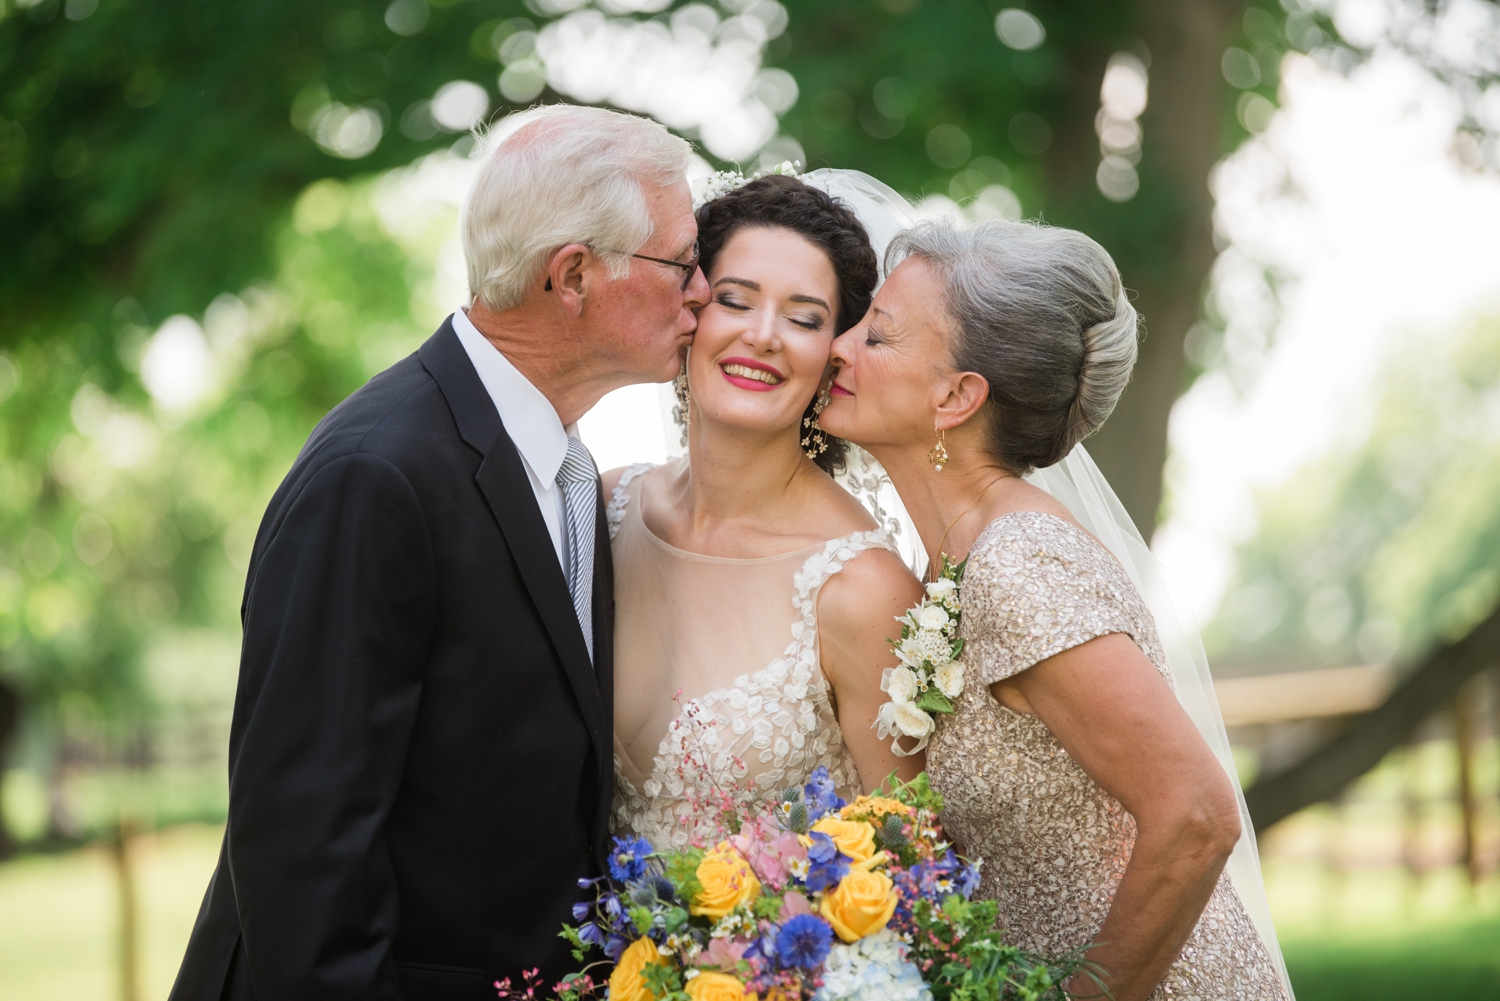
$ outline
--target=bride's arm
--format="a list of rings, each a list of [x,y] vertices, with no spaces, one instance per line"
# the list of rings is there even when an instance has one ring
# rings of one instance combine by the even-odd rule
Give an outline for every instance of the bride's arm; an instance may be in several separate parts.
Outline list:
[[[835,707],[845,743],[849,747],[865,791],[873,791],[894,770],[904,781],[914,778],[926,767],[924,754],[898,758],[890,749],[890,739],[880,740],[873,726],[877,713],[888,696],[879,688],[884,669],[898,664],[888,640],[899,636],[897,618],[920,600],[924,592],[919,582],[894,554],[882,549],[867,549],[823,585],[818,604],[819,639],[822,668],[832,687]]]
[[[1011,709],[1036,714],[1083,770],[1136,819],[1137,835],[1132,855],[1089,959],[1106,969],[1103,979],[1115,1001],[1141,1001],[1155,989],[1179,955],[1207,903],[1225,863],[1240,835],[1239,813],[1230,780],[1161,676],[1127,634],[1111,633],[1064,651],[992,686],[996,699]],[[1081,975],[1067,986],[1076,997],[1099,995],[1097,986]]]

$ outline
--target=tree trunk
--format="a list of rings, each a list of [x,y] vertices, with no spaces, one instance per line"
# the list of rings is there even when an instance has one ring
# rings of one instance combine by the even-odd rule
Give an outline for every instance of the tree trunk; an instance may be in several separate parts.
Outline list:
[[[1110,420],[1087,446],[1149,543],[1161,508],[1168,421],[1172,405],[1183,389],[1186,369],[1183,347],[1188,329],[1197,321],[1206,280],[1216,253],[1212,236],[1213,200],[1208,188],[1209,173],[1223,153],[1223,120],[1227,98],[1219,62],[1244,6],[1239,0],[1144,0],[1136,5],[1138,30],[1150,54],[1148,107],[1143,116],[1142,193],[1155,184],[1173,193],[1180,216],[1151,228],[1170,244],[1152,256],[1160,265],[1132,275],[1123,261],[1127,286],[1140,293],[1135,303],[1147,329],[1133,379]]]
[[[1466,681],[1500,661],[1500,607],[1460,641],[1438,648],[1403,682],[1381,706],[1355,719],[1347,730],[1284,771],[1259,781],[1244,793],[1257,832],[1262,831],[1302,808],[1334,796],[1349,783],[1377,765],[1390,751],[1403,744],[1426,718],[1451,705]]]

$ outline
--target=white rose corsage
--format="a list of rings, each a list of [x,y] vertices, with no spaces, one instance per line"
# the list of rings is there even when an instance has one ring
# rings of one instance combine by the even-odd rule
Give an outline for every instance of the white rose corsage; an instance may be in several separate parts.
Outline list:
[[[926,585],[926,597],[897,620],[902,624],[901,637],[891,642],[901,665],[885,670],[880,688],[891,698],[880,708],[874,725],[881,739],[892,735],[892,750],[899,756],[915,755],[926,747],[935,725],[934,713],[953,713],[953,701],[964,691],[964,665],[960,658],[965,642],[957,635],[962,611],[959,588],[966,562],[955,565],[943,554],[938,579]],[[898,742],[903,735],[919,742],[909,750],[903,750]]]
[[[780,164],[757,172],[748,177],[737,171],[719,171],[704,177],[697,178],[692,183],[693,206],[695,211],[708,202],[723,196],[742,186],[750,181],[769,174],[797,176],[800,163],[792,161],[785,161]]]

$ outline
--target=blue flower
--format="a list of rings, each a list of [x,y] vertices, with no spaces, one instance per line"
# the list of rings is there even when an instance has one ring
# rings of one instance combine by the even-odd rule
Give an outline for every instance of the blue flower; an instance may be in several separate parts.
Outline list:
[[[608,863],[611,876],[617,881],[624,882],[636,880],[646,874],[647,860],[654,850],[650,842],[642,837],[616,838],[614,840],[614,849],[609,856]]]
[[[809,823],[813,823],[827,814],[841,809],[846,805],[844,800],[838,796],[826,766],[820,766],[813,771],[804,789],[804,799],[807,806]]]
[[[813,915],[803,914],[791,918],[776,935],[775,944],[781,966],[815,969],[826,960],[833,942],[833,931],[827,922]]]
[[[809,836],[812,843],[808,850],[809,861],[813,863],[825,863],[833,861],[839,853],[837,846],[830,836],[822,832],[812,832]]]
[[[812,832],[809,836],[812,843],[808,849],[809,869],[804,881],[809,891],[817,893],[835,887],[849,871],[850,859],[839,851],[832,838],[821,832]]]
[[[594,906],[593,902],[577,902],[572,907],[572,914],[575,921],[582,921],[587,918],[592,911]]]

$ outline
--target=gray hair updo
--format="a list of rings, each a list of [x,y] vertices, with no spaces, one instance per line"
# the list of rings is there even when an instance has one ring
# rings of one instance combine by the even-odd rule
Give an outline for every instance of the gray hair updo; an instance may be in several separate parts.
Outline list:
[[[1055,464],[1106,421],[1127,384],[1137,356],[1138,320],[1111,257],[1100,245],[1078,231],[996,219],[964,230],[943,222],[924,222],[896,236],[886,253],[887,274],[908,257],[919,257],[933,269],[945,290],[945,307],[953,325],[952,360],[958,370],[979,373],[989,384],[989,400],[981,417],[987,421],[988,450],[1003,467],[1019,475]]]

